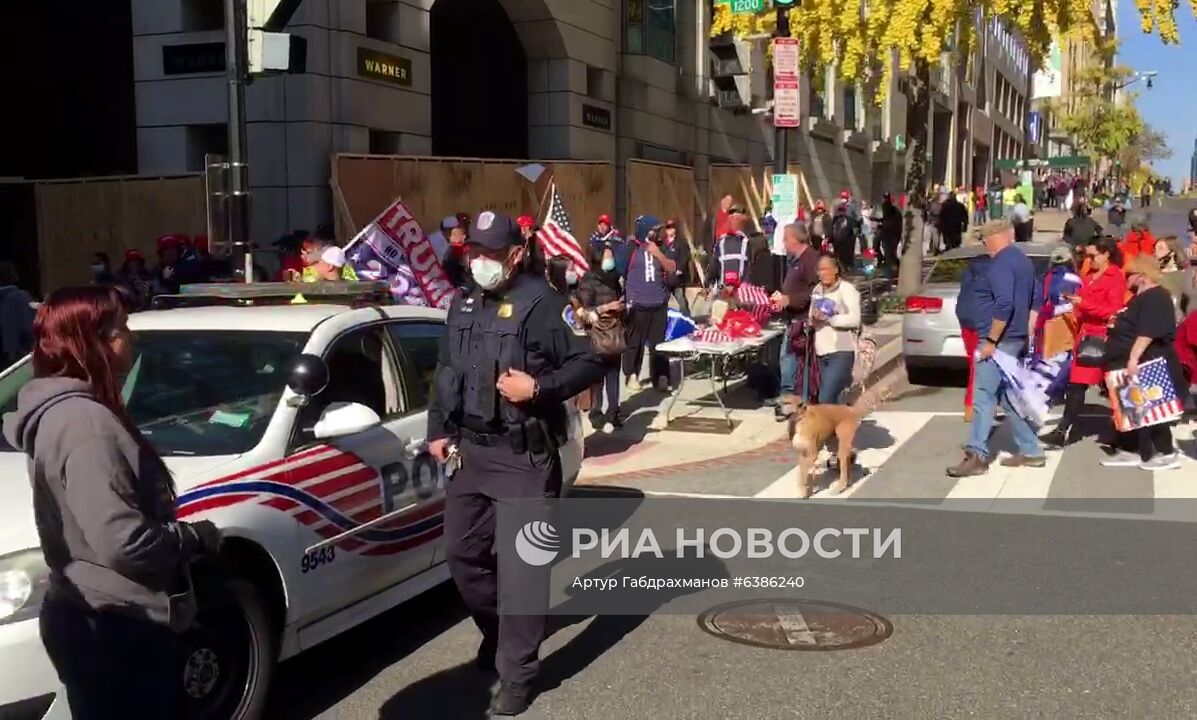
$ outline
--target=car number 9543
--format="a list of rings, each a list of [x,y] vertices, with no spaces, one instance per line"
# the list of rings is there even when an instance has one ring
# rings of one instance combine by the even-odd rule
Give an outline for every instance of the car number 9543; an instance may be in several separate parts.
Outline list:
[[[301,572],[306,573],[313,571],[323,565],[332,563],[335,559],[335,546],[330,545],[307,553],[306,552],[301,561]]]

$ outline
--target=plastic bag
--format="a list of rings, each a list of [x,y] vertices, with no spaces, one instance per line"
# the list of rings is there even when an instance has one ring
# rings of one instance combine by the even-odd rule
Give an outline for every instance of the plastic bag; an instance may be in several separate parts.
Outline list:
[[[697,326],[694,320],[678,311],[671,308],[667,310],[667,323],[665,335],[665,340],[668,341],[687,336],[694,332]]]

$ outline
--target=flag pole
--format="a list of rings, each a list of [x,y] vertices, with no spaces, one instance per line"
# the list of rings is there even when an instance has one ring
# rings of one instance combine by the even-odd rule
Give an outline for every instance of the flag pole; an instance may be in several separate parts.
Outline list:
[[[550,176],[549,180],[536,208],[534,217],[540,217],[541,213],[544,208],[544,204],[546,199],[555,185],[555,176]]]

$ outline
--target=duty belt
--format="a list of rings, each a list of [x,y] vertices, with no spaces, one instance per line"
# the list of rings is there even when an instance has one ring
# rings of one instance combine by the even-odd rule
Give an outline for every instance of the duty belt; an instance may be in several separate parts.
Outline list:
[[[479,446],[490,447],[510,446],[513,452],[520,454],[530,451],[540,453],[555,451],[564,441],[564,437],[556,437],[543,420],[531,419],[519,425],[512,426],[501,432],[480,433],[461,426],[457,430],[462,439]]]

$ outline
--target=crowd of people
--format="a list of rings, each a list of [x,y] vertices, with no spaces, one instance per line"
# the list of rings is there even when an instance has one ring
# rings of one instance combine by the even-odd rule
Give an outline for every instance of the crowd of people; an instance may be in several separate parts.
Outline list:
[[[996,406],[1003,406],[1018,452],[1000,461],[1003,466],[1044,466],[1046,449],[1059,449],[1080,441],[1086,432],[1080,421],[1088,393],[1093,386],[1108,397],[1107,372],[1122,371],[1130,379],[1138,376],[1142,364],[1162,359],[1179,401],[1183,405],[1191,385],[1197,384],[1197,307],[1193,307],[1194,285],[1192,262],[1197,259],[1197,245],[1174,238],[1154,238],[1145,224],[1135,223],[1123,239],[1102,232],[1083,202],[1078,202],[1063,236],[1067,243],[1052,254],[1048,271],[1041,276],[1014,243],[1014,229],[1007,220],[989,221],[981,231],[987,253],[968,261],[956,307],[969,357],[969,376],[965,413],[971,428],[963,460],[946,471],[955,478],[985,473],[994,457],[988,443]],[[1059,349],[1070,353],[1068,363],[1053,383],[1052,397],[1063,402],[1063,415],[1052,429],[1039,437],[1011,397],[1011,390],[993,356],[999,352],[1016,359],[1028,354],[1052,358]],[[1109,467],[1134,466],[1149,470],[1169,470],[1180,466],[1169,422],[1121,432],[1112,419],[1097,436],[1109,455],[1100,464]],[[1188,215],[1193,237],[1197,237],[1197,209]]]

